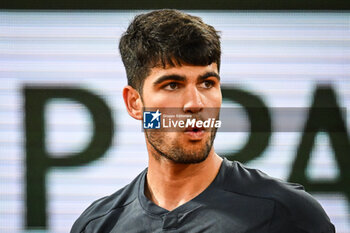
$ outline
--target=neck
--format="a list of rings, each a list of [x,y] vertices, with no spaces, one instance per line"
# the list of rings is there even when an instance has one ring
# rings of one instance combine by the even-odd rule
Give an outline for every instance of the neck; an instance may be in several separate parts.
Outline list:
[[[218,173],[223,159],[217,155],[212,147],[207,158],[202,162],[194,164],[178,164],[164,158],[156,159],[153,155],[149,155],[149,164],[146,182],[145,185],[145,194],[152,202],[161,207],[170,211],[191,200],[205,190],[213,181]]]

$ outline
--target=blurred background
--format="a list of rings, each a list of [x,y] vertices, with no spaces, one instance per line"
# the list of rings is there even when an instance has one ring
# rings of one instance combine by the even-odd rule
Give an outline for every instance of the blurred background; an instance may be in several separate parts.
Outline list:
[[[0,12],[0,232],[68,232],[74,221],[94,200],[112,193],[126,185],[147,166],[147,154],[141,123],[128,116],[122,98],[122,89],[126,84],[126,76],[118,51],[119,38],[135,15],[147,11],[140,9],[73,11],[69,9],[18,9],[14,6],[4,7]],[[350,102],[350,13],[341,11],[271,11],[207,9],[196,10],[192,7],[185,12],[198,16],[221,32],[222,42],[222,63],[220,72],[225,106],[239,106],[251,126],[258,121],[264,122],[269,130],[265,132],[253,132],[253,127],[243,132],[218,132],[214,146],[218,154],[241,161],[249,167],[257,168],[270,175],[288,181],[301,183],[322,205],[336,227],[338,233],[350,233],[350,167],[349,116],[347,112]],[[306,108],[301,128],[286,132],[276,130],[275,110],[281,108]],[[267,116],[260,118],[250,117],[246,110],[251,104],[263,108]],[[327,114],[321,114],[314,110],[320,107],[331,107],[332,111]]]

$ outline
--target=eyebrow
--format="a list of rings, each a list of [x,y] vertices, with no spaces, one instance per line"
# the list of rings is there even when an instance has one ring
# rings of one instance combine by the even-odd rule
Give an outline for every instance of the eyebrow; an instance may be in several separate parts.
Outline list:
[[[176,75],[165,75],[163,76],[162,76],[156,80],[153,84],[154,86],[159,84],[165,81],[171,80],[178,81],[186,81],[186,78],[184,76]]]
[[[219,81],[220,81],[220,77],[219,74],[218,74],[214,72],[209,72],[205,73],[205,74],[198,77],[198,81],[203,81],[209,77],[214,77]]]
[[[178,81],[182,81],[182,82],[186,81],[186,77],[178,75],[165,75],[160,77],[152,84],[155,86],[165,81],[171,80]],[[214,77],[218,79],[218,81],[220,81],[220,77],[217,73],[213,72],[208,72],[204,74],[199,76],[198,79],[199,82],[204,80],[208,78],[209,77]]]

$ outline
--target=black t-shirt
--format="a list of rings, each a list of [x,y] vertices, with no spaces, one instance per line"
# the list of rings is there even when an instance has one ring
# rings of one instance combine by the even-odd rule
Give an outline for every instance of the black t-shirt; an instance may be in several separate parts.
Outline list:
[[[105,232],[122,233],[138,233],[142,232],[153,233],[165,232],[170,233],[204,232],[225,233],[334,233],[335,229],[320,204],[299,185],[284,182],[270,177],[256,169],[250,169],[237,162],[232,162],[224,159],[218,174],[212,183],[200,194],[193,199],[171,211],[161,208],[149,200],[144,194],[144,188],[147,171],[146,169],[134,179],[131,183],[115,193],[94,202],[76,221],[71,229],[71,233],[101,233]]]

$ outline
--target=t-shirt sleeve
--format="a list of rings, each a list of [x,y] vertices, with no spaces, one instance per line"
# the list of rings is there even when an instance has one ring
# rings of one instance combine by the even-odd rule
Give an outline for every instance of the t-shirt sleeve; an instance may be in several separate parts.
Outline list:
[[[335,233],[335,228],[325,212],[318,202],[312,199],[313,200],[308,200],[304,203],[295,203],[294,206],[297,209],[303,206],[304,210],[302,211],[298,210],[299,214],[295,210],[291,209],[292,205],[288,207],[278,202],[275,202],[274,211],[273,215],[270,221],[269,233],[327,233]]]

